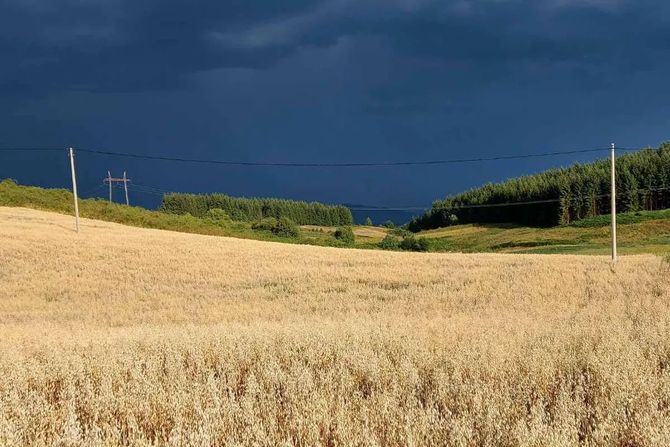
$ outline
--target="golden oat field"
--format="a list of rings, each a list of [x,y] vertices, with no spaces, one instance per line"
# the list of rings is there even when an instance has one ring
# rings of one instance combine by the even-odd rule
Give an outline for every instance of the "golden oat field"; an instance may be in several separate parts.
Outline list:
[[[74,233],[72,217],[28,209],[0,207],[0,446],[158,445],[187,446],[375,446],[670,446],[670,265],[661,256],[624,256],[614,268],[605,256],[406,253],[293,245],[135,228],[83,219],[81,233]]]

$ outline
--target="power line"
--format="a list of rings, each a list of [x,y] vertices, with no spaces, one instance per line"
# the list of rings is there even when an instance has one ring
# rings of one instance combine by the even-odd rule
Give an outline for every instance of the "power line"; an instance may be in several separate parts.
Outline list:
[[[236,166],[304,167],[381,167],[427,165],[437,165],[520,159],[607,151],[611,148],[593,148],[564,151],[557,151],[531,154],[505,155],[487,157],[418,161],[343,163],[296,163],[274,162],[242,162],[218,160],[196,159],[145,155],[117,152],[86,149],[78,149],[77,152],[87,153],[100,155],[152,160]],[[562,198],[541,200],[486,204],[463,205],[452,207],[452,209],[480,208],[512,206],[561,202]],[[356,211],[422,211],[431,207],[349,207]],[[45,147],[7,147],[0,148],[1,152],[19,152],[57,151],[66,150],[63,148]],[[158,196],[173,192],[147,185],[135,184],[129,187],[136,192]],[[616,148],[621,151],[639,151],[641,148]],[[609,197],[608,195],[586,197],[596,198]],[[637,190],[642,194],[643,190]]]
[[[566,199],[556,198],[548,199],[513,202],[463,205],[455,205],[447,209],[453,210],[515,206],[566,202]],[[431,209],[433,206],[423,207],[363,207],[347,206],[352,211],[425,211]],[[157,187],[147,185],[135,184],[129,184],[129,189],[137,192],[160,197],[174,192]],[[620,196],[630,196],[640,194],[670,190],[670,185],[657,188],[639,189],[635,191],[617,193]],[[611,196],[611,194],[600,194],[598,195],[592,195],[574,196],[567,199],[567,203],[574,203],[582,200],[593,199],[606,198]],[[118,189],[123,187],[115,185]]]
[[[83,196],[92,194],[96,192],[97,192],[105,186],[101,184],[93,188],[89,189],[82,193],[80,193],[80,196],[84,197]]]
[[[167,190],[159,187],[138,183],[133,183],[132,186],[137,188],[138,187],[142,189],[148,189],[163,193],[168,193],[175,192],[171,190]]]
[[[68,150],[64,148],[46,147],[7,147],[5,148],[0,148],[0,152],[42,152],[63,151]]]
[[[511,155],[503,155],[487,157],[464,158],[415,161],[379,162],[344,162],[340,163],[310,162],[253,162],[188,158],[146,155],[109,151],[86,149],[77,149],[76,152],[116,157],[150,160],[204,164],[250,167],[322,167],[326,168],[371,167],[418,166],[455,164],[494,161],[499,161],[568,155],[609,151],[611,148],[590,148],[564,151]],[[0,148],[1,152],[48,152],[65,150],[64,148],[44,147],[8,147]],[[621,151],[637,151],[641,148],[616,148]]]
[[[131,191],[150,195],[154,195],[160,197],[169,192],[166,191],[158,190],[150,188],[142,187],[138,187],[138,185],[134,185],[129,183],[127,188]],[[123,189],[123,186],[119,185],[112,185],[116,189]]]
[[[494,161],[510,160],[532,158],[555,156],[609,151],[611,148],[593,148],[575,150],[513,155],[505,155],[486,157],[415,161],[385,162],[356,162],[334,163],[278,162],[250,162],[223,160],[201,159],[145,155],[119,152],[84,149],[77,149],[78,152],[117,157],[152,160],[192,163],[234,166],[259,167],[327,167],[331,168],[354,167],[384,167],[430,165],[438,165]],[[629,151],[639,149],[625,148]]]
[[[565,199],[557,198],[548,199],[528,201],[510,202],[482,204],[464,205],[456,205],[444,208],[450,210],[454,210],[478,208],[485,208],[513,206],[537,204],[556,203],[565,202]],[[365,208],[349,207],[352,211],[418,211],[431,209],[433,207],[396,207],[392,208],[376,207]],[[618,196],[629,196],[646,193],[670,190],[670,187],[658,187],[660,188],[639,189],[635,191],[625,192],[618,193]],[[601,198],[606,198],[611,196],[611,194],[601,194],[599,195],[588,195],[572,197],[567,200],[568,204],[582,200]]]

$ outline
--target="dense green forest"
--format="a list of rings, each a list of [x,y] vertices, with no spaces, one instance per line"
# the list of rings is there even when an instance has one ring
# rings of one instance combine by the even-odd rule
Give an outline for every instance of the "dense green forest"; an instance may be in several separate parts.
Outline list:
[[[224,211],[235,221],[256,221],[269,217],[278,218],[288,218],[301,225],[347,226],[353,223],[351,211],[343,206],[330,206],[315,202],[309,203],[302,201],[260,198],[241,198],[233,197],[222,194],[199,195],[193,194],[172,193],[164,195],[160,211],[176,214],[184,214],[188,213],[196,217],[204,217],[210,209],[220,209]]]
[[[604,159],[592,163],[578,164],[565,168],[555,169],[494,184],[488,184],[433,203],[432,209],[411,221],[408,226],[411,232],[448,226],[458,223],[511,223],[534,226],[550,226],[570,223],[576,220],[596,216],[610,212],[610,159]],[[657,149],[648,149],[619,156],[616,161],[617,212],[664,209],[670,207],[670,143],[664,143]],[[495,206],[515,202],[542,202],[513,205]]]

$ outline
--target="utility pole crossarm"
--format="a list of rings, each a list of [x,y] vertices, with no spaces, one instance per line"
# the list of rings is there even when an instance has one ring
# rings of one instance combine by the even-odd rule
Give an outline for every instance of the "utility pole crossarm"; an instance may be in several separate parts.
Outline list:
[[[126,172],[123,173],[123,177],[117,178],[112,176],[109,170],[107,177],[103,179],[103,183],[109,184],[109,198],[110,204],[112,201],[112,187],[114,183],[122,183],[124,188],[125,194],[126,205],[129,205],[129,201],[128,190],[127,184],[131,182],[131,179],[127,178]]]

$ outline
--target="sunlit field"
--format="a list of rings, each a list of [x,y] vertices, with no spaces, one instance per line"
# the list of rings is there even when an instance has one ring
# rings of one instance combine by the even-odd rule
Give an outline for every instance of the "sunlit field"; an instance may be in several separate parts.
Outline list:
[[[623,256],[614,268],[605,256],[407,253],[294,245],[135,228],[85,219],[77,235],[70,216],[18,208],[0,208],[0,445],[287,445],[623,446],[670,446],[670,263],[657,255]]]

